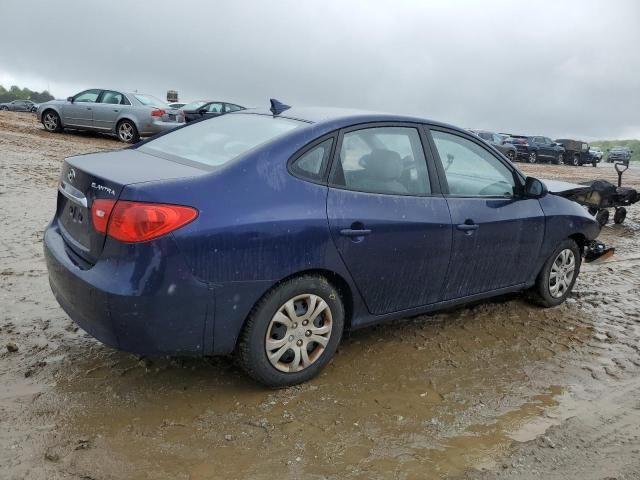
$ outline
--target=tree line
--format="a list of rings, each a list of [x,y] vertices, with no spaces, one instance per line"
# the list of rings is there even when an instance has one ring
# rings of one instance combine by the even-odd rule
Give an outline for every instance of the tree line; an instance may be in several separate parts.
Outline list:
[[[36,103],[41,103],[55,99],[47,90],[41,92],[33,91],[27,88],[23,88],[13,85],[8,90],[4,88],[4,86],[0,85],[0,103],[9,102],[15,100],[30,100]]]

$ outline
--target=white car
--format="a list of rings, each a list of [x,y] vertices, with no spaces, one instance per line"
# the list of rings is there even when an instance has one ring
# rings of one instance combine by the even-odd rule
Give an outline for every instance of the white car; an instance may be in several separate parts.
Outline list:
[[[598,147],[590,146],[589,151],[590,155],[594,158],[599,162],[602,160],[604,154],[602,150]]]

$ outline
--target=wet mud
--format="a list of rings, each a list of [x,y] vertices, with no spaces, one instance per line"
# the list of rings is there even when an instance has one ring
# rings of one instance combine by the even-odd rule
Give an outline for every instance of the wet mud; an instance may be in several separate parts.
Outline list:
[[[42,250],[42,231],[55,209],[57,175],[64,156],[122,147],[115,139],[89,134],[47,134],[31,114],[0,113],[0,479],[74,479],[351,478],[355,479],[496,478],[640,479],[640,207],[630,209],[625,225],[606,225],[600,238],[618,249],[615,257],[600,264],[584,266],[572,297],[561,307],[544,310],[530,304],[523,293],[441,313],[403,320],[351,333],[342,343],[335,358],[319,377],[304,385],[282,390],[266,390],[247,379],[228,358],[141,358],[106,348],[73,325],[50,294]],[[612,166],[586,167],[523,165],[523,170],[539,177],[577,181],[616,177]],[[625,183],[640,187],[640,168],[634,167],[625,174]]]

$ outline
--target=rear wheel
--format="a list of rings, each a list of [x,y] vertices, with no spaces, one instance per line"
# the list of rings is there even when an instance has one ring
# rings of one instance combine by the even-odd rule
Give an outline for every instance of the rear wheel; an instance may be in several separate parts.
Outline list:
[[[50,132],[58,132],[62,130],[60,118],[56,112],[52,110],[48,110],[43,113],[42,120],[43,125],[46,130]]]
[[[270,387],[282,387],[302,383],[314,377],[333,357],[341,338],[344,325],[344,307],[338,291],[322,277],[306,275],[288,280],[275,288],[256,304],[245,325],[241,334],[236,354],[241,367],[253,378],[259,382]]]
[[[580,159],[579,155],[574,155],[572,159],[572,165],[575,166],[580,166]]]
[[[537,156],[536,152],[531,152],[528,157],[528,163],[533,164],[535,164],[537,161]]]
[[[626,208],[622,207],[616,209],[614,215],[614,219],[613,219],[615,224],[622,224],[626,218],[626,214],[627,214]]]
[[[8,111],[8,107],[6,106],[0,106],[0,110],[4,111]]]
[[[564,157],[564,156],[561,152],[554,160],[554,164],[559,165],[562,163],[563,163]]]
[[[116,129],[119,140],[125,143],[132,144],[138,142],[140,138],[138,131],[135,125],[132,121],[128,120],[123,120],[118,123]]]
[[[581,253],[579,248],[574,240],[568,239],[560,243],[545,263],[541,271],[536,280],[536,284],[533,290],[534,300],[541,305],[545,307],[551,307],[556,306],[564,302],[570,293],[574,285],[580,270],[581,260]]]
[[[516,158],[515,152],[510,150],[506,154],[507,158],[512,162],[513,162],[516,160],[515,156]]]

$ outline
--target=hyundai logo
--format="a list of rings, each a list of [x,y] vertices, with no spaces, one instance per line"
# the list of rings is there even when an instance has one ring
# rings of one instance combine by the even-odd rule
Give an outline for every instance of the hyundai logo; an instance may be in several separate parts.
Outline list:
[[[68,177],[69,182],[73,182],[75,180],[76,176],[76,172],[74,168],[70,168],[67,174],[67,179]]]

